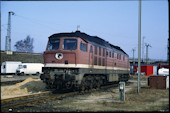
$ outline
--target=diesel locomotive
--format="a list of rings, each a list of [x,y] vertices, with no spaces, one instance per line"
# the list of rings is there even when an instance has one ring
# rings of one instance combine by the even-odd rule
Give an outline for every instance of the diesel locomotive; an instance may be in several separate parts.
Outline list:
[[[121,81],[127,81],[129,78],[130,67],[129,60],[128,62],[129,57],[126,52],[123,51],[120,47],[113,45],[99,37],[95,36],[91,36],[85,33],[78,31],[74,31],[76,32],[64,33],[59,33],[51,35],[48,39],[49,39],[47,45],[46,50],[44,53],[44,60],[43,75],[40,76],[41,80],[46,83],[47,87],[47,88],[64,89],[75,89],[82,90],[94,88],[97,88],[108,83],[111,83]]]

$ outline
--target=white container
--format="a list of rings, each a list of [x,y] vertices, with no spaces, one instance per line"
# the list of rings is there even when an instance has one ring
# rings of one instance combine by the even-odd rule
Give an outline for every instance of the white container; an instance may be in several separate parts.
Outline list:
[[[1,68],[1,73],[6,74],[15,74],[16,72],[16,68],[17,70],[18,66],[22,64],[21,62],[17,61],[6,61],[2,63]]]
[[[165,68],[162,68],[158,70],[158,75],[162,75],[165,76],[169,75],[169,69]]]
[[[167,76],[166,79],[166,89],[170,88],[169,87],[169,76]]]
[[[17,74],[23,74],[21,75],[28,74],[38,74],[36,75],[42,74],[42,67],[44,67],[44,64],[40,63],[23,63],[21,66],[20,64],[17,70]]]
[[[153,75],[157,75],[157,66],[153,66]]]

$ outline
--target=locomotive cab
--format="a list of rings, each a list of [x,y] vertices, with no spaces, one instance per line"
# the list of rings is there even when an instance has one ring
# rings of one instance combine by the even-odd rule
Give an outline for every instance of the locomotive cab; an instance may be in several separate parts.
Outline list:
[[[67,64],[76,64],[75,57],[76,57],[75,55],[78,47],[77,46],[77,42],[78,42],[77,38],[61,38],[57,39],[49,39],[47,46],[47,48],[45,52],[44,53],[44,58],[45,58],[44,60],[45,64],[49,64],[50,63],[54,64],[58,63]]]
[[[42,78],[45,78],[44,81],[45,82],[52,88],[56,88],[58,89],[63,88],[63,87],[68,89],[72,87],[74,83],[74,86],[77,86],[78,82],[80,84],[79,78],[80,79],[82,78],[75,75],[77,75],[81,73],[79,69],[81,67],[80,62],[82,62],[83,59],[80,60],[79,58],[80,54],[83,54],[81,49],[83,49],[85,52],[87,49],[87,42],[86,42],[80,38],[76,37],[57,37],[59,38],[51,37],[53,38],[49,38],[49,39],[46,50],[44,53],[44,59],[45,67],[43,68],[44,76],[46,76]],[[54,85],[55,84],[57,85]]]

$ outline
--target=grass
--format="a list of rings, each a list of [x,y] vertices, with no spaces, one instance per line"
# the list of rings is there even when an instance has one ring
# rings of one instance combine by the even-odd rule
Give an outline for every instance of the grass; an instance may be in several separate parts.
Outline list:
[[[143,87],[145,88],[141,88],[140,92],[138,94],[136,88],[126,93],[126,97],[125,101],[109,102],[104,101],[102,102],[103,106],[103,109],[106,108],[109,110],[107,111],[162,111],[169,111],[169,89],[151,89],[147,87]]]

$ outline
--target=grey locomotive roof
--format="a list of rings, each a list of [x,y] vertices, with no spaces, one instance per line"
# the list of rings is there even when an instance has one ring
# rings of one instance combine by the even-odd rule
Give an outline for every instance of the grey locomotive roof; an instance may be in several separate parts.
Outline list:
[[[113,45],[106,41],[96,36],[91,36],[85,33],[78,31],[74,32],[68,33],[59,33],[51,35],[49,38],[53,38],[64,37],[79,37],[87,41],[88,42],[92,42],[97,44],[100,45],[110,48],[113,48],[123,52],[123,53],[127,55],[122,49],[118,46]]]

